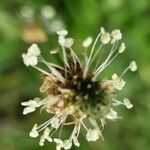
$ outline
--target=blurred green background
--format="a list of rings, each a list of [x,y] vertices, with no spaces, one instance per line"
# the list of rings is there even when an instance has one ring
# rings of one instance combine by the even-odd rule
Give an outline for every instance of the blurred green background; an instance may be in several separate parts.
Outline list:
[[[69,30],[69,35],[75,39],[75,47],[80,53],[82,40],[89,35],[95,37],[99,31],[100,27],[103,26],[110,31],[113,29],[118,28],[122,30],[124,40],[127,46],[126,52],[116,59],[105,73],[106,75],[110,75],[115,72],[120,73],[128,64],[132,60],[136,60],[139,68],[135,74],[130,72],[123,77],[127,82],[127,83],[121,95],[128,97],[134,105],[133,109],[128,111],[123,107],[119,109],[119,114],[124,118],[115,122],[107,122],[104,132],[105,140],[94,143],[88,143],[81,134],[80,139],[81,145],[79,148],[73,147],[72,150],[80,149],[81,150],[150,150],[150,65],[150,5],[149,0],[12,0],[1,0],[0,3],[0,150],[23,150],[27,149],[32,150],[54,150],[56,145],[47,143],[42,147],[38,146],[39,139],[33,139],[28,136],[28,134],[33,124],[36,122],[40,123],[45,120],[45,114],[41,114],[37,111],[24,117],[22,114],[23,107],[20,105],[21,101],[26,101],[36,96],[40,96],[39,88],[42,83],[39,72],[30,67],[26,68],[22,61],[21,54],[26,51],[29,46],[34,42],[38,43],[42,51],[43,55],[47,56],[49,50],[57,44],[57,37],[54,32],[58,29],[65,28]],[[51,61],[54,61],[54,57],[48,56]],[[47,10],[51,10],[51,13],[47,15]],[[68,130],[64,131],[67,135]],[[49,5],[53,7],[46,7]]]

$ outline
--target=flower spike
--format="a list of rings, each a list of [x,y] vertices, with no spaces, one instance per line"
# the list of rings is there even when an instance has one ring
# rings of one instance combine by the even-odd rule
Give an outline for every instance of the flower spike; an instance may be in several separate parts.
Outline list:
[[[36,69],[42,73],[43,84],[40,88],[40,92],[45,94],[45,98],[42,99],[38,98],[20,103],[25,107],[23,110],[23,114],[26,115],[35,111],[39,108],[44,111],[53,116],[40,125],[35,124],[29,134],[33,138],[40,137],[39,145],[44,146],[45,142],[56,142],[56,150],[60,150],[63,149],[67,150],[72,149],[73,144],[74,146],[79,147],[81,143],[78,139],[80,135],[81,129],[82,128],[86,131],[85,137],[87,141],[96,141],[100,139],[104,140],[102,132],[103,131],[108,119],[113,121],[120,118],[116,110],[117,106],[124,105],[127,109],[131,109],[133,106],[129,100],[130,99],[125,98],[119,102],[116,91],[121,91],[125,85],[125,81],[123,78],[123,76],[128,70],[135,71],[137,70],[137,65],[135,61],[131,61],[127,68],[119,75],[115,73],[110,78],[100,79],[98,78],[101,73],[109,66],[114,59],[124,52],[126,47],[124,43],[119,41],[122,39],[122,34],[120,30],[116,29],[111,32],[106,32],[104,28],[102,26],[94,42],[92,37],[88,37],[82,42],[82,46],[86,49],[91,47],[90,46],[93,42],[89,55],[88,55],[87,51],[83,51],[83,55],[86,60],[82,62],[83,58],[77,55],[73,47],[74,41],[71,37],[67,38],[68,32],[67,30],[62,30],[57,32],[58,36],[58,40],[59,48],[54,49],[49,53],[53,55],[62,52],[63,65],[61,66],[52,62],[49,62],[41,56],[41,52],[37,44],[34,44],[28,49],[26,54],[22,54],[23,59],[24,63],[27,67],[30,66]],[[99,56],[103,48],[105,50],[106,45],[109,45],[110,48],[109,53],[105,60],[100,64]],[[67,139],[62,138],[61,135],[64,126],[72,126],[72,131],[70,135]],[[39,66],[40,63],[44,64],[47,68],[47,70],[40,67]],[[89,124],[86,124],[88,120]]]

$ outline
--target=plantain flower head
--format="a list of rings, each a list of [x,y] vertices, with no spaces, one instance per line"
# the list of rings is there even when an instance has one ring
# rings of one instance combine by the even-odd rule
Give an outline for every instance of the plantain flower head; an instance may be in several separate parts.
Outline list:
[[[100,78],[104,70],[106,70],[114,59],[124,52],[125,48],[125,43],[121,42],[122,34],[119,29],[113,30],[111,33],[107,31],[102,27],[94,42],[92,37],[87,37],[82,43],[82,45],[85,50],[82,51],[84,57],[78,56],[73,47],[74,41],[72,38],[68,37],[68,30],[62,30],[57,32],[58,38],[58,48],[52,49],[50,53],[53,57],[59,53],[62,57],[62,63],[61,65],[45,60],[41,55],[40,48],[35,44],[31,45],[26,54],[22,54],[24,65],[33,67],[42,73],[42,77],[43,83],[40,88],[40,92],[44,94],[45,98],[35,98],[31,100],[20,103],[25,107],[22,114],[26,115],[35,111],[39,108],[42,112],[44,111],[52,116],[48,120],[41,124],[35,123],[29,135],[33,138],[40,137],[39,145],[43,146],[45,142],[56,142],[56,150],[66,149],[65,150],[71,149],[73,145],[79,147],[80,145],[78,138],[82,127],[86,131],[85,137],[87,141],[96,141],[103,138],[102,131],[108,120],[116,120],[120,118],[116,110],[116,106],[122,105],[131,110],[133,106],[127,97],[120,101],[117,95],[117,91],[121,91],[125,85],[125,81],[123,78],[125,74],[128,70],[135,71],[138,69],[135,61],[131,61],[131,62],[122,73],[112,73],[111,77]],[[70,136],[65,140],[60,134],[66,126],[70,126],[72,129]],[[103,48],[109,52],[109,54],[102,63],[99,59],[99,56]],[[91,47],[89,54],[86,49]],[[107,44],[110,48],[110,50],[105,48]],[[45,65],[44,69],[38,65],[42,66]]]

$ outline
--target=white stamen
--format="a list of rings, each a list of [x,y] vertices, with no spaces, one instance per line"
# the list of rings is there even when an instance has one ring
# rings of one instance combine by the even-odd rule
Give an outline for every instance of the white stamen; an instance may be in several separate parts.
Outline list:
[[[61,139],[55,138],[54,137],[54,142],[57,144],[60,149],[63,147],[63,141]]]
[[[137,65],[135,61],[132,61],[129,66],[131,70],[132,72],[133,70],[133,72],[137,70]]]
[[[97,141],[98,140],[100,135],[101,135],[101,131],[99,129],[95,129],[93,130],[89,129],[86,135],[86,139],[89,141]]]
[[[30,55],[39,56],[41,52],[37,44],[33,43],[35,44],[33,44],[28,48],[28,52]]]
[[[58,38],[58,42],[61,46],[65,46],[65,42],[66,42],[65,36],[59,36]]]
[[[87,60],[87,64],[86,62],[85,67],[83,73],[83,77],[84,79],[87,75],[88,70],[90,61],[91,61],[92,56],[96,45],[101,34],[102,33],[99,33],[95,40],[94,44],[93,45],[88,59]]]
[[[58,72],[60,71],[58,71],[52,66],[56,66],[55,67],[63,69],[63,68],[62,68],[57,65],[50,63],[49,63],[42,58],[42,60],[41,61],[50,69],[54,76],[56,76],[59,81],[64,82],[65,78]],[[48,73],[44,70],[36,66],[34,68],[38,69],[40,71],[45,74],[50,75],[49,73]],[[66,69],[64,69],[64,70],[65,70]]]
[[[37,124],[35,124],[32,129],[30,133],[29,132],[30,137],[31,137],[35,138],[39,136],[37,129]]]
[[[79,64],[82,70],[82,64],[79,58],[72,48],[70,47],[71,52],[72,54]]]
[[[66,50],[64,46],[62,46],[62,49],[64,61],[65,68],[67,69],[66,66],[70,69],[70,67],[68,63],[66,52]]]
[[[107,64],[109,61],[111,57],[114,53],[116,51],[118,42],[115,42],[112,47],[108,56],[104,62],[98,67],[94,73],[95,74],[93,78],[93,80],[96,80],[97,76],[104,70],[105,66],[107,66]]]
[[[116,29],[111,32],[112,40],[111,42],[112,44],[116,42],[117,41],[122,39],[122,34],[119,29]]]
[[[110,42],[111,38],[110,33],[106,32],[105,31],[103,27],[101,29],[101,34],[100,41],[104,44],[108,44]]]
[[[34,112],[36,110],[35,107],[25,107],[23,111],[23,115],[25,115],[29,113]]]
[[[64,82],[65,80],[65,78],[58,72],[60,71],[57,71],[54,67],[50,66],[48,66],[51,71],[52,72],[54,76],[56,76],[59,81]]]
[[[71,38],[67,38],[65,41],[65,47],[68,48],[72,47],[72,46],[74,42],[75,41]]]
[[[125,43],[124,44],[123,42],[119,48],[118,52],[121,53],[123,53],[126,47],[125,48]]]
[[[27,67],[31,65],[32,66],[33,66],[37,65],[38,61],[37,57],[35,56],[34,56],[27,54],[22,54],[22,56],[24,63]]]
[[[65,71],[65,67],[64,69],[63,67],[53,63],[48,62],[43,58],[41,56],[40,61],[43,62],[49,69],[50,66],[53,67],[60,69]]]
[[[37,43],[36,45],[35,43],[31,45],[28,49],[27,53],[26,54],[22,54],[22,56],[24,63],[26,66],[31,66],[29,65],[33,66],[36,66],[38,62],[38,57],[40,54],[41,53],[39,47],[38,48]]]
[[[79,147],[80,145],[80,144],[76,136],[73,136],[73,141],[75,146]]]
[[[132,61],[126,69],[121,73],[120,77],[121,77],[130,69],[132,71],[136,71],[137,69],[137,65],[135,61]]]
[[[134,106],[130,103],[129,99],[125,98],[123,100],[124,105],[129,109],[130,109]]]
[[[123,86],[124,88],[125,82],[125,81],[119,77],[118,78],[117,74],[114,73],[112,76],[112,81],[115,88],[119,90],[122,90]]]
[[[112,120],[116,120],[118,118],[117,113],[118,112],[114,111],[111,107],[109,114],[108,112],[105,116],[105,118]]]
[[[69,150],[72,146],[72,141],[70,140],[65,140],[63,144],[63,146],[65,150]]]
[[[25,115],[29,113],[34,112],[36,109],[37,108],[41,106],[42,104],[42,103],[39,98],[34,98],[34,100],[30,100],[26,102],[22,102],[21,104],[22,106],[26,106],[23,111],[24,116]]]
[[[82,42],[82,46],[86,48],[88,48],[91,44],[93,40],[92,37],[88,36],[90,37],[88,37]]]

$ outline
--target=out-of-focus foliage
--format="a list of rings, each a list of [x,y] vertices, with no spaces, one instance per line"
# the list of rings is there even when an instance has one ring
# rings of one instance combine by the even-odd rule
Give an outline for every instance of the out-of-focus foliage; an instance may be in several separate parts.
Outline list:
[[[123,95],[127,95],[130,99],[134,106],[133,110],[127,111],[123,108],[120,111],[120,115],[124,118],[115,122],[108,122],[104,132],[105,140],[94,143],[88,143],[81,135],[80,137],[81,147],[77,149],[88,150],[135,150],[150,150],[150,118],[149,120],[150,112],[150,84],[150,9],[149,0],[67,0],[1,0],[0,3],[0,150],[24,150],[28,148],[34,150],[43,149],[55,149],[53,144],[47,144],[42,148],[38,146],[38,140],[31,139],[28,135],[28,133],[34,123],[38,121],[45,116],[41,115],[37,112],[27,116],[22,115],[22,108],[20,105],[21,101],[25,101],[36,96],[40,96],[38,89],[41,85],[40,74],[31,68],[26,68],[22,62],[21,54],[25,51],[32,42],[37,40],[42,50],[43,55],[47,55],[49,50],[56,45],[57,36],[52,31],[56,25],[55,20],[68,29],[70,34],[75,40],[75,47],[78,51],[79,54],[81,49],[82,51],[81,43],[84,38],[91,34],[94,38],[102,25],[107,29],[111,30],[118,27],[123,32],[124,40],[127,46],[127,51],[115,61],[107,71],[105,71],[105,76],[110,75],[115,72],[121,72],[132,59],[136,60],[139,67],[137,74],[129,73],[124,77],[128,83],[123,91]],[[54,7],[57,13],[57,15],[51,20],[47,20],[40,16],[41,8],[46,5],[50,5]],[[25,6],[31,8],[34,12],[34,17],[27,20],[20,16],[20,9]],[[24,40],[23,35],[25,29],[34,33],[28,36],[33,37],[32,41]],[[49,55],[49,59],[53,61],[58,61],[53,58]],[[44,40],[41,40],[43,35]],[[67,135],[68,130],[66,130]]]

